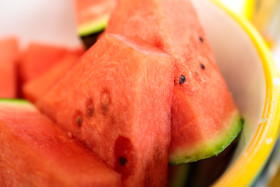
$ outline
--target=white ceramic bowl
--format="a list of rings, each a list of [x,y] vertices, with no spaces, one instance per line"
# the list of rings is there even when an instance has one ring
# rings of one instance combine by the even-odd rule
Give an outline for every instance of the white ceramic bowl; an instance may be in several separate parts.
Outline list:
[[[197,10],[200,20],[204,27],[217,61],[219,67],[233,95],[241,114],[245,119],[245,124],[236,150],[233,158],[225,173],[213,184],[219,186],[246,186],[251,184],[257,176],[261,170],[269,156],[277,138],[279,129],[279,92],[280,80],[275,66],[269,52],[260,36],[250,23],[243,18],[236,15],[215,1],[197,0],[192,0]]]

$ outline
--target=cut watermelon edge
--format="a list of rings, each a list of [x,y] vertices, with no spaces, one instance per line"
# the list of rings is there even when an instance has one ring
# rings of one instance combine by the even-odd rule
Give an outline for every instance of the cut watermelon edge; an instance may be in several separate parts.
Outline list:
[[[222,129],[219,133],[219,134],[212,136],[214,137],[210,140],[208,139],[207,141],[201,142],[194,146],[193,146],[192,150],[188,149],[189,150],[181,150],[176,153],[169,155],[169,165],[176,165],[183,164],[200,160],[212,157],[212,156],[216,156],[220,153],[229,145],[233,142],[233,141],[239,134],[243,128],[244,124],[243,118],[239,115],[238,111],[236,110],[230,119],[231,119],[227,129]],[[202,145],[205,148],[201,149]]]
[[[110,14],[107,14],[103,16],[98,18],[93,21],[85,23],[82,25],[78,26],[78,33],[80,36],[84,36],[91,35],[91,34],[99,32],[105,29],[109,20],[110,16]]]
[[[4,98],[0,98],[0,104],[2,105],[11,106],[15,105],[15,106],[24,110],[29,109],[27,110],[33,111],[37,110],[37,108],[27,100],[21,99],[16,99]]]
[[[0,98],[0,102],[3,103],[14,103],[26,105],[31,105],[29,102],[29,101],[22,99],[16,99],[4,98]]]

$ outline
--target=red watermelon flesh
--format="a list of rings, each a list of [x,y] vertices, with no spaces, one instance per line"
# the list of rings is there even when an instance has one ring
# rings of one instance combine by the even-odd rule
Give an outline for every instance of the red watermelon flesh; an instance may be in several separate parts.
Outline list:
[[[37,77],[48,70],[51,67],[61,60],[62,58],[68,54],[79,54],[81,55],[83,51],[82,49],[70,49],[66,47],[53,45],[51,44],[35,43],[31,43],[26,50],[23,55],[23,59],[21,59],[20,64],[20,75],[21,83],[25,83]]]
[[[231,94],[215,62],[214,56],[208,43],[195,11],[190,1],[184,0],[122,0],[118,4],[110,19],[107,29],[107,33],[113,33],[122,35],[131,38],[141,39],[150,43],[168,53],[176,59],[175,66],[176,68],[174,76],[175,83],[172,110],[171,142],[169,160],[171,164],[176,164],[194,161],[215,155],[222,151],[237,135],[240,131],[242,127],[237,109]]]
[[[15,100],[0,100],[0,139],[1,143],[0,150],[0,186],[8,186],[12,187],[25,186],[82,186],[97,186],[104,187],[121,186],[121,179],[120,175],[106,166],[81,144],[69,137],[66,133],[62,131],[49,119],[43,115],[32,105],[25,101]]]
[[[173,82],[173,60],[167,55],[159,50],[139,41],[133,42],[117,35],[108,35],[106,34],[91,48],[82,56],[77,64],[69,71],[65,75],[60,81],[38,100],[37,105],[41,110],[57,122],[65,129],[73,134],[73,136],[85,142],[88,147],[106,163],[122,174],[122,181],[124,186],[165,186],[167,183],[167,175],[168,147],[170,139],[170,116]]]
[[[68,55],[67,55],[63,58],[55,65],[38,77],[30,81],[23,86],[23,92],[24,98],[26,98],[31,101],[34,102],[39,98],[46,92],[62,77],[64,73],[72,67],[74,66],[74,65],[77,61],[79,57],[79,55],[75,54],[70,54]]]
[[[7,38],[0,39],[0,98],[15,98],[17,95],[17,73],[16,69],[19,52],[17,40],[18,39],[11,37]]]

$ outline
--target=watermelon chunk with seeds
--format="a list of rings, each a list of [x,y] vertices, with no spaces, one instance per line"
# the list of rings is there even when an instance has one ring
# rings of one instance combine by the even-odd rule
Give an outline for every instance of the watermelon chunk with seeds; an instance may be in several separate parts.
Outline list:
[[[55,65],[41,75],[40,75],[36,78],[28,82],[24,85],[23,86],[23,92],[24,98],[26,98],[31,101],[34,102],[39,98],[53,86],[63,75],[66,72],[76,63],[80,55],[76,54],[71,54],[67,55],[63,58]]]
[[[9,38],[4,38],[0,39],[0,98],[13,98],[17,97],[17,64],[19,52],[17,39],[13,37],[7,37]]]
[[[174,66],[172,58],[158,49],[150,46],[142,41],[132,41],[117,35],[108,35],[106,34],[91,48],[82,56],[77,64],[69,71],[65,75],[62,79],[37,101],[37,105],[42,111],[53,119],[66,130],[85,143],[102,160],[117,171],[122,174],[122,182],[124,186],[167,186],[168,147],[170,140],[170,118],[173,82],[173,70]]]
[[[41,43],[30,43],[25,52],[23,53],[22,58],[19,65],[20,71],[20,80],[23,84],[33,79],[34,79],[40,75],[45,72],[58,62],[64,57],[69,54],[75,54],[80,55],[84,52],[83,51],[82,49],[71,49],[63,46],[59,46],[51,44]]]
[[[239,114],[231,94],[216,64],[214,56],[207,41],[205,34],[194,9],[190,1],[184,0],[121,0],[118,4],[111,16],[107,29],[107,33],[112,33],[135,39],[141,39],[166,52],[175,58],[174,91],[172,110],[171,140],[169,160],[170,164],[180,164],[198,160],[210,157],[219,153],[238,135],[242,128]]]
[[[22,100],[0,100],[0,139],[1,143],[0,150],[0,186],[8,186],[12,187],[25,186],[82,186],[114,187],[121,186],[121,178],[119,174],[108,167],[100,161],[88,150],[84,146],[73,139],[68,137],[66,133],[61,130],[49,119],[38,111],[34,106],[27,102]]]

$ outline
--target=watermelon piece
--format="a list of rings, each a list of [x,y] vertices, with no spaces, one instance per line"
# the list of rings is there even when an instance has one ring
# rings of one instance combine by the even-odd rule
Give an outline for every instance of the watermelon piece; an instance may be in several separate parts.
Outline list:
[[[68,54],[76,54],[80,55],[84,52],[83,51],[82,49],[70,49],[66,47],[58,46],[49,44],[37,43],[31,43],[26,50],[23,55],[23,59],[20,62],[20,79],[23,84],[33,79],[34,79],[46,71],[58,62],[65,56]]]
[[[106,26],[112,11],[115,7],[117,3],[117,0],[74,0],[75,8],[75,12],[78,31],[79,36],[81,37],[86,47],[87,48],[88,48],[94,44],[97,40],[99,35],[103,32]]]
[[[163,50],[176,59],[175,66],[174,83],[175,81],[172,109],[171,146],[170,144],[169,161],[170,164],[180,164],[198,160],[210,157],[219,153],[232,142],[242,129],[242,125],[239,114],[231,94],[215,62],[214,56],[207,41],[205,34],[194,9],[190,1],[182,0],[121,0],[112,15],[107,28],[107,32],[118,34],[130,38],[141,39]]]
[[[77,61],[79,57],[79,55],[75,54],[70,54],[68,55],[67,55],[63,58],[55,65],[38,77],[26,83],[23,87],[23,92],[24,98],[26,98],[31,101],[34,102],[39,98],[46,92],[62,77],[64,73],[72,67],[74,66],[74,65]]]
[[[102,187],[121,186],[121,179],[120,175],[108,167],[98,159],[81,144],[67,136],[66,132],[61,131],[52,121],[40,113],[34,106],[27,102],[22,100],[0,100],[0,139],[1,143],[0,150],[0,186],[77,186],[98,186]]]
[[[168,147],[170,139],[170,119],[173,82],[173,60],[166,54],[157,49],[152,47],[141,41],[134,42],[117,35],[108,35],[106,34],[91,48],[82,56],[77,64],[70,70],[66,73],[64,77],[37,101],[37,106],[66,130],[72,133],[73,136],[84,142],[102,160],[117,171],[122,174],[122,182],[124,186],[167,186],[167,180],[168,152]]]
[[[17,73],[16,69],[19,52],[17,40],[18,39],[11,37],[7,38],[0,39],[0,91],[0,98],[16,98],[17,96]]]

